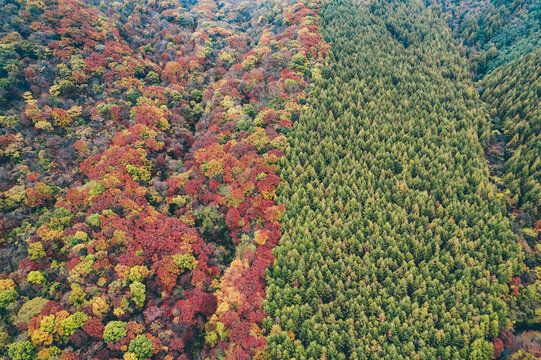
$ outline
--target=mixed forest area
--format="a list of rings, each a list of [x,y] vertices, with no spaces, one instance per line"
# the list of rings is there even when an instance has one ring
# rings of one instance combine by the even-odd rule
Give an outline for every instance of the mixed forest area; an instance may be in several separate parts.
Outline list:
[[[493,359],[532,360],[541,358],[541,2],[527,0],[0,0],[0,359],[124,359],[338,360],[355,359]]]

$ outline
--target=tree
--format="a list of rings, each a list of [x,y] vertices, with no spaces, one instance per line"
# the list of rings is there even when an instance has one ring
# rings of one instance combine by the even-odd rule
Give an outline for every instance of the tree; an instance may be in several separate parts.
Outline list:
[[[126,324],[121,321],[112,321],[105,325],[103,334],[103,338],[106,343],[114,342],[122,339],[127,335]]]
[[[31,360],[36,359],[37,355],[36,351],[31,341],[26,340],[24,341],[15,342],[9,346],[8,350],[8,354],[11,359],[16,360]]]
[[[129,344],[128,351],[135,354],[138,359],[146,359],[151,357],[153,353],[153,349],[152,340],[145,335],[141,334],[134,338]]]

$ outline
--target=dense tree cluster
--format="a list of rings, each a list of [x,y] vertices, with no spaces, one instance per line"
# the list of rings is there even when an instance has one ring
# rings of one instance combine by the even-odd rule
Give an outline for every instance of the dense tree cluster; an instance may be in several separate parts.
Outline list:
[[[383,359],[489,359],[499,355],[511,338],[499,335],[508,325],[508,307],[504,301],[509,295],[512,276],[522,271],[518,244],[495,186],[490,182],[479,136],[486,137],[488,128],[482,104],[473,86],[463,49],[454,41],[439,6],[412,1],[398,2],[380,0],[360,4],[355,1],[327,2],[322,15],[322,32],[331,49],[327,64],[311,92],[310,107],[288,135],[291,149],[282,162],[281,171],[284,182],[278,197],[286,210],[282,218],[284,234],[273,253],[277,258],[270,272],[265,309],[269,315],[264,323],[272,358]]]
[[[539,105],[541,100],[541,51],[538,50],[508,65],[500,67],[483,79],[482,99],[490,106],[495,132],[501,133],[501,139],[506,145],[501,178],[510,192],[510,202],[513,207],[519,208],[529,215],[532,219],[541,219],[541,150],[538,146],[541,142],[541,109]],[[534,220],[529,225],[533,227]]]
[[[482,80],[482,99],[488,104],[493,122],[493,135],[488,153],[493,156],[497,155],[499,160],[494,163],[493,170],[496,182],[503,188],[502,196],[507,202],[512,211],[524,255],[524,266],[526,270],[520,279],[516,279],[514,295],[511,299],[512,319],[517,322],[518,327],[530,328],[541,324],[541,203],[541,109],[540,105],[541,87],[541,51],[538,50],[509,64],[497,68]],[[541,357],[541,349],[534,352]]]
[[[472,62],[476,67],[479,91],[489,111],[492,129],[487,143],[486,152],[493,180],[501,190],[499,196],[505,199],[512,214],[514,225],[524,256],[524,273],[513,281],[513,296],[509,299],[512,310],[511,318],[514,322],[517,334],[526,329],[539,327],[541,310],[541,248],[539,243],[541,226],[541,174],[538,168],[541,156],[539,134],[541,130],[540,86],[541,4],[537,1],[522,0],[514,1],[491,0],[487,1],[444,1],[444,7],[450,14],[449,20],[458,37],[467,45]],[[541,356],[541,350],[528,344],[537,337],[525,333],[523,338],[517,340],[513,357]]]
[[[498,67],[513,61],[541,47],[541,4],[536,0],[440,0],[444,7],[450,14],[451,26],[469,48],[473,54],[472,58],[478,74],[482,76]]]
[[[327,51],[317,29],[318,1],[197,1],[139,1],[101,2],[70,0],[2,1],[0,105],[3,111],[0,121],[0,258],[3,270],[0,279],[0,350],[15,359],[32,358],[173,358],[184,359],[203,356],[245,359],[265,355],[266,341],[262,331],[265,268],[275,259],[270,253],[281,235],[278,220],[285,209],[274,201],[278,184],[277,163],[289,146],[285,134],[304,106],[308,81],[319,76],[317,64]]]
[[[518,360],[540,357],[538,326],[541,322],[540,169],[540,5],[535,0],[369,0],[116,0],[0,0],[0,359],[303,359],[487,359],[505,356]]]

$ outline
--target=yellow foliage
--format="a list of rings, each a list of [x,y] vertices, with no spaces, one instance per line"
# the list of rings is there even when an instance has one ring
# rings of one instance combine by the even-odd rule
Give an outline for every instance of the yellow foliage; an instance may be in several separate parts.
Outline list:
[[[75,232],[74,236],[77,240],[84,241],[88,240],[88,236],[86,232],[80,231],[76,231],[76,234]]]
[[[32,105],[36,103],[37,102],[33,97],[31,92],[29,91],[28,91],[24,93],[23,96],[24,99],[27,104]]]
[[[250,55],[242,62],[241,66],[242,64],[243,69],[252,69],[258,61],[259,60],[257,56],[251,55]]]
[[[255,127],[254,132],[253,134],[242,140],[247,143],[254,145],[258,150],[259,151],[261,150],[269,144],[269,140],[264,129],[260,127]]]
[[[53,337],[50,333],[40,330],[42,329],[37,329],[30,334],[30,337],[33,344],[38,345],[51,345],[53,341]]]
[[[74,106],[67,110],[67,111],[69,115],[73,118],[78,118],[82,112],[82,107],[80,106]]]
[[[47,121],[43,120],[36,122],[34,125],[36,129],[41,130],[53,131],[54,129],[51,123]]]
[[[46,346],[50,345],[55,341],[60,341],[65,334],[62,326],[61,325],[64,320],[69,317],[69,313],[65,309],[54,314],[49,315],[42,318],[38,329],[33,329],[29,328],[29,334],[32,341],[35,345],[41,345]]]
[[[173,261],[181,270],[186,269],[192,270],[196,267],[198,262],[192,254],[188,253],[180,254],[180,253],[172,256]]]
[[[229,95],[226,95],[221,102],[222,108],[223,106],[225,110],[227,110],[234,106],[234,102],[233,101]]]
[[[59,87],[58,85],[52,85],[49,89],[49,94],[52,96],[58,96],[60,94]]]
[[[127,279],[130,273],[130,269],[128,266],[119,264],[117,265],[116,265],[114,269],[120,279]]]
[[[28,1],[26,4],[25,10],[31,13],[37,9],[44,10],[46,7],[45,3],[42,1],[39,0],[35,1]]]
[[[16,206],[26,199],[26,194],[25,189],[23,185],[16,185],[11,188],[2,194],[3,201],[0,204],[0,209],[10,209]]]
[[[108,312],[110,307],[109,306],[104,296],[96,296],[91,300],[92,306],[92,311],[94,315],[102,319],[107,312]]]
[[[15,284],[13,280],[8,278],[6,279],[0,279],[0,292],[6,291],[7,290],[11,290],[15,289]]]
[[[32,271],[28,273],[27,280],[33,284],[42,285],[46,283],[46,279],[43,274],[39,271]]]
[[[223,161],[222,159],[212,159],[202,165],[202,169],[206,176],[209,178],[222,174],[224,170]]]
[[[121,300],[120,306],[118,306],[113,309],[113,313],[115,316],[120,317],[125,314],[130,312],[130,304],[128,300],[124,295]]]
[[[113,314],[117,317],[119,317],[125,314],[126,313],[124,309],[121,307],[115,307],[113,311]]]
[[[287,140],[287,139],[284,135],[280,135],[271,140],[271,145],[275,148],[281,150],[285,152],[289,151],[290,146]]]
[[[123,360],[138,360],[138,359],[137,355],[131,352],[126,352],[123,356]]]
[[[86,275],[93,271],[94,259],[94,255],[87,255],[83,260],[76,265],[73,269],[69,271],[68,279],[69,283],[82,282],[82,278],[81,277]]]
[[[256,243],[260,245],[264,245],[268,239],[268,231],[266,230],[257,230],[254,234],[255,238],[254,239]]]
[[[121,230],[115,230],[113,234],[113,236],[112,240],[117,243],[122,244],[125,238],[126,234],[127,233]]]
[[[129,270],[129,279],[132,281],[141,281],[148,276],[150,272],[146,266],[142,265],[143,266],[135,266],[130,269]]]
[[[234,60],[233,56],[224,50],[221,50],[218,56],[218,57],[220,60],[228,62],[230,64],[234,62]]]
[[[71,247],[71,252],[72,254],[76,254],[80,252],[81,250],[86,248],[86,245],[84,244],[77,244]]]
[[[209,50],[207,47],[200,47],[196,52],[195,54],[197,58],[204,59],[207,57],[207,52],[208,54]]]
[[[60,355],[62,352],[58,347],[54,346],[51,347],[42,349],[38,353],[38,358],[41,359],[49,359],[57,355]]]
[[[45,256],[46,255],[41,242],[35,242],[30,244],[29,243],[28,252],[28,258],[31,260],[36,260]]]
[[[156,122],[156,126],[161,130],[166,130],[170,128],[170,124],[169,123],[166,119],[162,117],[163,118],[159,118]]]

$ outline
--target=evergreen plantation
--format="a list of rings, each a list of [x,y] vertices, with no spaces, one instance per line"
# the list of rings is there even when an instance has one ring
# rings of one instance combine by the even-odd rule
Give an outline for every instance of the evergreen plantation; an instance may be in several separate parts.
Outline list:
[[[494,356],[492,341],[507,324],[508,309],[503,299],[512,276],[521,272],[519,248],[504,206],[489,180],[481,140],[487,131],[486,114],[470,79],[463,50],[454,39],[437,7],[414,1],[377,1],[361,4],[355,1],[336,1],[327,3],[322,12],[321,32],[331,48],[321,79],[314,83],[309,101],[312,105],[287,136],[292,148],[282,162],[281,175],[284,183],[277,199],[287,208],[282,220],[284,234],[273,252],[277,261],[268,273],[269,281],[265,306],[268,318],[264,321],[272,357],[283,359],[297,358],[360,359],[488,359]]]
[[[492,138],[489,154],[494,152],[501,158],[493,169],[495,182],[504,188],[501,195],[513,210],[514,226],[518,231],[519,239],[524,255],[523,266],[525,270],[520,281],[515,279],[516,287],[513,291],[515,295],[508,299],[512,309],[510,318],[519,327],[535,329],[541,321],[541,239],[539,235],[541,227],[541,77],[541,51],[538,50],[509,64],[498,68],[482,80],[483,89],[482,98],[488,106],[493,123]]]
[[[494,131],[502,135],[502,139],[507,146],[502,172],[502,177],[514,198],[514,204],[530,215],[532,219],[541,219],[541,149],[540,145],[541,139],[541,50],[537,50],[521,59],[499,68],[484,78],[482,82],[483,88],[482,98],[491,108],[491,117],[494,121]]]
[[[524,56],[539,49],[541,45],[541,3],[536,0],[441,0],[444,12],[448,13],[450,25],[468,49],[477,74],[480,78],[500,67],[520,59]]]

